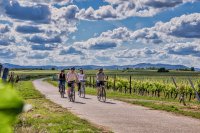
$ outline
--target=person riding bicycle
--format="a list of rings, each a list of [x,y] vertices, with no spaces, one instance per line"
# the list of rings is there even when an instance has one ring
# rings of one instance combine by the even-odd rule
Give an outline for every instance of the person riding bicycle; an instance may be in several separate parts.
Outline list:
[[[64,94],[65,92],[65,88],[66,76],[63,69],[62,71],[61,69],[61,73],[60,73],[58,78],[59,80],[59,91],[60,93],[60,89],[61,85],[64,85]]]
[[[68,88],[68,95],[71,90],[72,85],[77,81],[78,81],[78,77],[76,72],[75,71],[75,67],[70,68],[72,69],[67,73],[67,77],[66,80],[67,78]]]
[[[106,76],[103,71],[103,68],[101,68],[100,67],[99,72],[98,71],[96,75],[97,89],[97,96],[99,94],[100,88],[100,87],[104,85],[104,81],[106,80]]]
[[[81,82],[86,80],[86,75],[84,73],[83,69],[80,69],[80,73],[78,73],[77,77],[78,75],[78,92],[81,88]]]

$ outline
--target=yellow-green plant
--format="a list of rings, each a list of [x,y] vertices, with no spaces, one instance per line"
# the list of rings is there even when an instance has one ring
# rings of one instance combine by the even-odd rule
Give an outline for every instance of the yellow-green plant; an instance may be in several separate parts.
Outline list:
[[[12,124],[14,123],[15,119],[16,116],[21,112],[24,104],[22,100],[17,94],[13,88],[9,85],[0,81],[0,133],[12,133],[13,131]]]

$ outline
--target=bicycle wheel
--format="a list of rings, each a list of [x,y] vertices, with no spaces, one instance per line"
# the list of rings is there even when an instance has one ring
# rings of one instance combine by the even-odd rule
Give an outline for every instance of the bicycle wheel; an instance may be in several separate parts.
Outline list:
[[[65,86],[63,84],[62,89],[62,90],[61,93],[62,91],[62,96],[60,97],[64,98]]]
[[[84,99],[85,97],[85,87],[83,85],[83,92],[82,93]]]
[[[70,91],[69,89],[68,94],[69,101],[71,101],[71,89]]]
[[[102,87],[102,99],[105,103],[106,99],[106,92],[104,87]]]
[[[71,99],[72,97],[72,102],[75,102],[75,91],[73,91],[71,97],[72,95]]]
[[[101,87],[99,91],[98,90],[97,98],[100,102],[101,98]]]
[[[81,88],[78,92],[79,97],[81,97],[82,93],[81,89],[83,88]]]
[[[85,97],[85,89],[84,85],[82,85],[80,90],[81,94],[80,92],[80,97]]]
[[[59,89],[59,91],[62,99],[62,86],[60,84]]]

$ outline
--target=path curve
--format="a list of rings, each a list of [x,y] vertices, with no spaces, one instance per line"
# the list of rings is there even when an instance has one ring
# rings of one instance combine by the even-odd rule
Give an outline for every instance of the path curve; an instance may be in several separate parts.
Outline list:
[[[171,113],[163,112],[165,111],[152,110],[148,108],[135,105],[130,105],[130,104],[119,101],[108,99],[106,103],[98,102],[96,96],[86,95],[86,99],[79,98],[76,94],[76,103],[68,102],[68,99],[61,99],[57,88],[46,82],[42,81],[42,79],[32,81],[36,89],[46,96],[46,98],[52,101],[57,104],[58,104],[76,114],[80,117],[86,119],[91,122],[95,124],[107,127],[114,132],[119,133],[196,133],[200,132],[200,120],[188,117],[182,116],[177,116]]]

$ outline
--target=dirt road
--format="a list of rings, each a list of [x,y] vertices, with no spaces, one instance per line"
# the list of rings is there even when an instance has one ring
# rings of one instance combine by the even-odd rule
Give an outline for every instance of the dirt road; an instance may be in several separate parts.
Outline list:
[[[48,83],[42,81],[42,79],[33,81],[34,86],[43,94],[49,99],[54,102],[69,110],[80,117],[86,119],[91,122],[102,126],[106,127],[114,132],[119,133],[196,133],[200,132],[200,120],[195,119],[183,116],[177,116],[171,113],[163,112],[165,111],[152,110],[148,108],[143,107],[129,104],[122,102],[114,100],[108,99],[106,103],[100,102],[97,100],[96,96],[86,95],[86,99],[80,98],[76,95],[76,103],[69,102],[67,98],[62,99],[59,94],[58,89]]]

